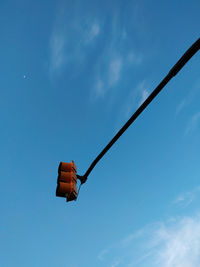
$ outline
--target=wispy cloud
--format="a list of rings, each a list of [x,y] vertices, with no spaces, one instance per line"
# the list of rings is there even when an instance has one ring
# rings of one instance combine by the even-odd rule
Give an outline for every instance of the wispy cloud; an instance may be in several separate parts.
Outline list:
[[[109,248],[105,248],[107,249],[104,249],[101,251],[100,252],[98,255],[98,259],[102,261],[103,261],[107,253],[108,255],[109,251]]]
[[[110,56],[110,59],[106,61],[106,63],[104,67],[104,71],[103,72],[99,72],[95,80],[94,79],[94,84],[92,88],[91,94],[91,98],[93,101],[104,97],[109,91],[112,87],[116,86],[120,79],[122,70],[123,62],[123,58],[118,56]]]
[[[102,29],[102,35],[104,38],[100,51],[101,55],[98,59],[96,63],[96,68],[97,72],[95,76],[94,85],[92,89],[95,90],[97,89],[96,84],[98,84],[99,77],[103,81],[104,87],[104,96],[109,94],[109,93],[113,88],[117,88],[120,84],[126,77],[126,75],[131,68],[133,72],[134,67],[142,64],[144,56],[133,48],[133,45],[131,49],[128,44],[130,39],[130,35],[128,32],[129,22],[125,23],[120,23],[119,17],[120,13],[118,8],[114,8],[112,14],[111,19],[106,19],[103,24]],[[114,95],[114,91],[112,91],[112,99]],[[102,96],[99,95],[99,100]],[[93,95],[97,95],[99,94],[92,94]],[[96,96],[96,100],[98,99]]]
[[[98,23],[95,23],[91,25],[90,28],[86,34],[86,42],[90,42],[92,41],[99,35],[100,31],[100,27]]]
[[[135,240],[143,236],[144,232],[144,229],[141,229],[135,232],[130,234],[120,241],[122,247],[126,247],[130,245],[133,240]]]
[[[97,63],[104,66],[102,67],[100,72],[99,72],[94,84],[93,89],[95,92],[96,100],[98,95],[100,98],[110,91],[109,90],[109,89],[118,85],[118,83],[122,80],[123,76],[123,70],[128,67],[126,66],[132,65],[136,65],[141,64],[142,60],[143,60],[141,55],[137,55],[131,51],[128,55],[120,53],[117,51],[113,51],[113,48],[108,54],[105,60],[99,62]],[[140,88],[140,99],[138,99],[138,105],[145,100],[148,95],[148,91],[144,89],[142,92],[142,88]],[[99,94],[99,89],[97,85],[99,84],[99,80],[103,81],[104,86],[101,88],[102,94]],[[143,81],[138,87],[142,86]],[[131,97],[132,99],[132,95],[131,93]]]
[[[176,109],[175,115],[178,116],[186,107],[190,106],[191,102],[195,99],[196,94],[199,92],[200,86],[200,81],[198,80],[191,89],[186,97],[183,98],[177,106]]]
[[[129,118],[137,109],[146,99],[149,95],[149,84],[146,80],[142,80],[134,87],[130,90],[128,95],[127,95],[126,99],[121,107],[120,113],[117,120],[115,130],[116,131],[122,123],[123,122]]]
[[[119,264],[116,266],[141,267],[145,266],[154,267],[195,267],[199,265],[200,259],[200,214],[197,213],[189,216],[175,216],[165,220],[166,221],[160,221],[150,224],[135,232],[131,233],[115,244],[112,245],[105,249],[106,253],[100,260],[110,267],[115,260]],[[187,203],[191,204],[200,192],[200,187],[195,187],[197,188],[180,195],[175,199],[174,204]],[[117,254],[117,260],[115,257]]]
[[[200,120],[200,112],[198,112],[194,114],[189,121],[185,131],[185,135],[187,135],[193,131],[194,131],[198,124]]]
[[[124,112],[124,114],[125,118],[129,117],[132,112],[137,108],[145,101],[149,94],[147,83],[145,80],[143,80],[134,88],[130,91],[128,99],[123,108]]]
[[[66,40],[65,39],[63,34],[58,32],[53,32],[51,37],[50,44],[51,55],[50,58],[50,71],[53,72],[57,70],[62,67],[62,66],[64,62],[65,54],[64,48]]]
[[[61,6],[57,13],[54,25],[52,31],[50,39],[50,61],[49,67],[51,75],[62,71],[62,69],[66,66],[72,67],[72,65],[76,66],[76,72],[80,68],[88,54],[91,50],[91,43],[99,36],[101,29],[99,22],[95,18],[89,17],[83,23],[78,15],[79,11],[72,8],[72,14],[69,13],[65,6]]]
[[[111,267],[115,267],[119,266],[120,262],[119,260],[115,260],[111,265]]]
[[[96,82],[93,87],[92,94],[91,96],[92,100],[97,100],[95,99],[100,98],[104,97],[106,89],[105,90],[104,82],[99,78],[97,78]]]
[[[136,266],[163,267],[194,267],[198,266],[200,259],[200,216],[198,215],[191,217],[174,218],[166,222],[160,222],[149,225],[140,231],[140,235],[136,235],[124,248],[123,240],[109,249],[107,253],[107,257],[102,260],[108,262],[112,262],[112,256],[110,259],[108,254],[113,255],[118,255],[118,260],[117,262],[119,266],[127,266],[132,267]],[[123,265],[119,264],[123,262]]]
[[[142,63],[143,59],[142,55],[141,54],[137,54],[132,51],[128,53],[130,54],[127,55],[127,59],[128,63],[134,64],[138,65]]]
[[[146,100],[149,94],[149,92],[145,89],[143,89],[141,93],[141,99],[139,103],[139,106]]]
[[[130,23],[128,19],[123,19],[123,24],[118,16],[124,16],[120,11],[120,6],[116,5],[112,10],[105,10],[105,13],[100,14],[95,5],[91,7],[93,13],[87,10],[84,5],[71,4],[70,10],[63,1],[61,5],[58,9],[50,38],[49,50],[49,72],[51,77],[58,77],[57,74],[66,73],[72,77],[80,76],[85,82],[84,75],[90,69],[90,74],[87,78],[91,102],[102,99],[112,91],[111,98],[115,95],[113,89],[118,87],[129,69],[139,65],[143,62],[143,55],[135,49],[133,45],[129,45],[133,35],[129,32]],[[125,9],[132,15],[132,13],[127,6]],[[136,5],[130,5],[134,11]],[[141,97],[145,98],[146,92]],[[107,13],[112,15],[107,17]]]
[[[154,260],[155,266],[172,267],[170,266],[179,267],[194,267],[198,266],[200,259],[200,220],[199,216],[195,217],[187,217],[176,220],[171,224],[161,224],[159,228],[155,231],[153,240],[152,241],[152,248],[155,252],[154,256]]]
[[[178,105],[176,109],[176,117],[183,109],[183,108],[187,106],[188,105],[188,101],[185,99],[183,99]]]
[[[109,65],[109,85],[112,86],[116,84],[120,78],[121,71],[122,67],[122,60],[119,56],[118,58],[112,60]]]
[[[182,208],[186,208],[187,207],[199,196],[200,192],[200,186],[199,186],[194,189],[190,191],[186,192],[183,193],[178,196],[173,202],[173,204],[177,205]]]

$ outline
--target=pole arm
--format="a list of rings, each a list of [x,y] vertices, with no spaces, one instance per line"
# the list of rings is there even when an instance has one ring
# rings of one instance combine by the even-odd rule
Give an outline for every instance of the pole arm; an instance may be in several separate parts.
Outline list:
[[[112,146],[120,137],[127,129],[136,119],[145,109],[160,92],[165,86],[183,67],[193,56],[200,48],[200,37],[184,54],[179,60],[172,68],[167,75],[148,97],[140,106],[124,125],[111,140],[106,146],[94,160],[91,164],[88,169],[83,176],[77,175],[78,179],[80,179],[81,183],[81,184],[85,183],[89,175],[93,169],[100,160]]]

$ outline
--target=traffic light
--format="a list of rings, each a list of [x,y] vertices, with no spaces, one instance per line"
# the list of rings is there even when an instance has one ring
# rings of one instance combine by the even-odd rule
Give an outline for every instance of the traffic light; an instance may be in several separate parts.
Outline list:
[[[67,202],[68,201],[76,200],[77,196],[77,177],[76,173],[77,171],[76,166],[72,160],[71,163],[69,163],[61,162],[59,165],[58,172],[57,185],[56,192],[56,196],[61,197],[65,197]]]
[[[67,163],[61,162],[59,166],[58,173],[57,187],[56,192],[56,196],[62,197],[66,197],[67,201],[76,200],[78,194],[77,191],[77,177],[80,181],[80,186],[85,183],[89,175],[96,165],[122,135],[147,107],[168,83],[172,78],[178,74],[178,73],[183,67],[193,56],[200,48],[200,37],[184,54],[172,68],[156,88],[152,92],[147,98],[138,108],[135,112],[121,128],[110,141],[97,156],[93,161],[83,176],[76,174],[76,167],[73,161],[71,163]]]

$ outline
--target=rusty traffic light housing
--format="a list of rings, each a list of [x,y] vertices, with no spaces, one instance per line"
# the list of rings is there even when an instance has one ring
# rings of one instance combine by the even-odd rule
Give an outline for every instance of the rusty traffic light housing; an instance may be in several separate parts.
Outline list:
[[[66,198],[66,201],[69,201],[76,200],[77,196],[77,174],[76,176],[77,169],[75,164],[72,160],[71,163],[61,162],[60,162],[58,170],[57,186],[56,191],[56,196]]]

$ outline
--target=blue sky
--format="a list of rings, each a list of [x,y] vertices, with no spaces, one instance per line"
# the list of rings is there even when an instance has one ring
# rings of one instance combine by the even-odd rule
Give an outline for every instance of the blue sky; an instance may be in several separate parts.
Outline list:
[[[200,145],[200,54],[196,55],[170,83],[111,149],[96,167],[83,187],[77,202],[66,203],[64,199],[55,197],[58,165],[60,161],[75,161],[79,174],[83,174],[95,157],[167,73],[185,51],[199,36],[200,19],[199,15],[200,1],[75,1],[0,1],[1,57],[0,71],[1,83],[0,112],[0,167],[1,171],[0,202],[1,219],[0,236],[0,266],[94,267],[147,266],[152,267],[197,267],[200,261],[200,213],[199,204],[200,198],[199,167]]]

